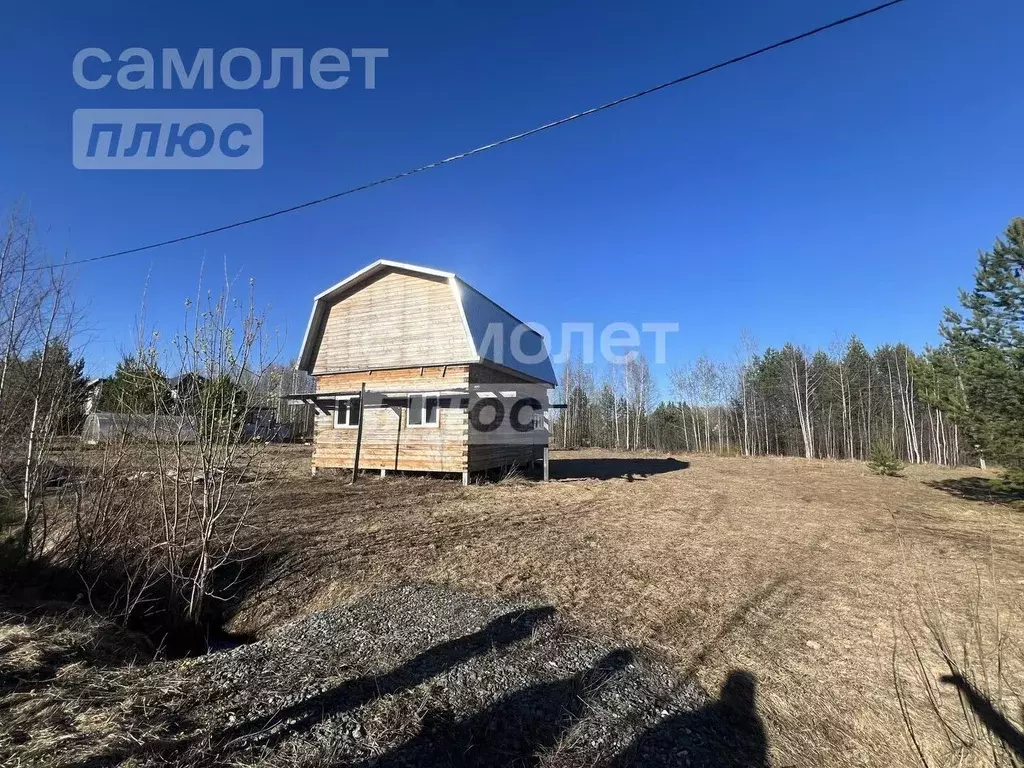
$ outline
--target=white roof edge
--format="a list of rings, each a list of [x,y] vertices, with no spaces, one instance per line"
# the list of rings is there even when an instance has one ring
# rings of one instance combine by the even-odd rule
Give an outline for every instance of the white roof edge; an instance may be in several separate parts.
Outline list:
[[[451,279],[455,277],[454,273],[386,259],[378,259],[378,260],[352,274],[338,283],[324,291],[314,297],[314,301],[319,301],[350,285],[368,277],[372,274],[384,268],[395,268],[436,277]]]
[[[306,363],[307,351],[307,347],[312,329],[317,315],[317,310],[319,303],[319,299],[314,299],[313,306],[304,335],[302,345],[300,349],[300,354],[295,366],[296,370],[303,370],[309,373],[309,367]]]
[[[478,362],[480,361],[480,354],[469,325],[468,319],[463,300],[462,292],[459,283],[463,281],[453,274],[449,279],[449,283],[459,312],[469,349],[471,358]]]

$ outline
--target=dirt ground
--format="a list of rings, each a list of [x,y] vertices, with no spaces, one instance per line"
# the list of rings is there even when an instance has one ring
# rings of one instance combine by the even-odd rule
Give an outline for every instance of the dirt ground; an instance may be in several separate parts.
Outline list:
[[[259,634],[291,619],[389,587],[430,582],[498,597],[542,599],[588,631],[649,650],[714,693],[737,670],[757,678],[756,699],[775,765],[865,765],[918,764],[895,693],[894,672],[903,683],[920,747],[932,762],[957,761],[951,743],[936,731],[925,690],[915,690],[915,668],[931,680],[938,707],[956,707],[956,692],[935,682],[943,671],[925,643],[918,663],[907,638],[923,638],[925,619],[941,615],[949,638],[981,636],[998,613],[998,639],[1004,657],[1002,677],[1017,696],[1024,687],[1020,623],[1024,613],[1024,511],[1010,504],[984,499],[978,471],[911,467],[903,478],[875,477],[861,463],[695,456],[662,457],[576,452],[554,455],[550,484],[520,477],[463,486],[449,478],[365,476],[354,486],[342,478],[309,477],[307,447],[274,448],[279,480],[254,522],[260,537],[270,541],[268,578],[242,601],[231,629]]]

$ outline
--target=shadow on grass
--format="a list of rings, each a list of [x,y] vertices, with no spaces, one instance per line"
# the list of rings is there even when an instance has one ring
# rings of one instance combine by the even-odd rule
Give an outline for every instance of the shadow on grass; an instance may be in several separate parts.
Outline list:
[[[750,672],[733,670],[723,685],[719,698],[708,705],[692,712],[685,712],[668,717],[637,738],[611,765],[615,768],[636,767],[666,768],[689,765],[715,767],[757,768],[768,765],[768,751],[765,730],[756,710],[756,679]]]
[[[55,602],[30,605],[0,594],[0,629],[4,634],[4,642],[0,649],[0,698],[9,693],[27,693],[54,682],[60,672],[73,664],[95,669],[121,668],[137,662],[145,663],[153,658],[153,648],[142,635],[128,631],[81,608]]]
[[[632,650],[620,648],[607,653],[588,668],[570,677],[536,684],[508,693],[483,709],[462,718],[444,709],[426,713],[417,734],[379,757],[362,763],[346,761],[337,765],[433,768],[484,768],[488,766],[535,766],[566,739],[574,725],[601,708],[595,694],[635,661]],[[467,661],[527,639],[537,625],[555,615],[551,607],[505,614],[475,633],[437,645],[382,676],[356,678],[267,717],[256,718],[224,730],[213,739],[213,762],[231,762],[248,754],[264,756],[289,738],[308,739],[308,733],[321,722],[360,708],[378,698],[409,690]],[[732,671],[718,699],[698,709],[670,715],[636,737],[609,765],[664,767],[686,765],[766,767],[767,763],[767,739],[756,709],[756,678],[745,671]],[[655,708],[657,701],[639,701],[640,708]]]
[[[534,685],[509,694],[485,709],[460,721],[437,713],[426,716],[419,735],[366,765],[400,768],[485,768],[491,766],[536,766],[564,741],[576,723],[602,707],[594,695],[633,662],[633,653],[627,649],[615,649],[576,676]],[[668,716],[636,737],[623,752],[600,764],[620,768],[672,768],[691,765],[713,768],[756,768],[767,766],[767,742],[763,725],[755,709],[756,678],[745,671],[733,671],[723,686],[720,698],[701,708]],[[655,702],[645,701],[640,705],[654,708]]]
[[[595,694],[633,662],[633,652],[619,648],[606,654],[589,668],[569,678],[533,685],[509,694],[483,710],[460,720],[439,712],[426,715],[418,736],[374,760],[357,766],[388,768],[486,768],[490,766],[535,766],[567,739],[574,724],[601,708]],[[720,698],[701,708],[668,716],[636,737],[623,752],[600,764],[620,768],[630,766],[660,768],[695,765],[713,768],[759,768],[768,765],[766,735],[755,705],[756,679],[750,673],[733,670],[723,687]],[[653,708],[656,702],[646,701],[640,705]]]
[[[1024,485],[1008,481],[1000,478],[967,477],[927,482],[929,486],[966,500],[1001,504],[1019,507],[1024,507]]]
[[[589,479],[608,480],[621,478],[630,482],[650,476],[686,469],[691,465],[687,462],[672,458],[575,458],[571,459],[561,458],[550,460],[550,477],[554,480],[574,480]]]
[[[959,674],[951,674],[941,678],[941,682],[955,686],[961,697],[989,731],[999,739],[1008,751],[1012,753],[1020,762],[1024,764],[1024,734],[1000,712],[996,708],[991,701]]]

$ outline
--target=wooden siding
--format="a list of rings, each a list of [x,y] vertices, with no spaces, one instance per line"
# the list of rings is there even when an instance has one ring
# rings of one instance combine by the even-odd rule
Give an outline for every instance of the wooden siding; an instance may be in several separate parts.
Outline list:
[[[446,279],[414,274],[393,269],[359,286],[331,306],[324,324],[315,358],[314,375],[336,371],[390,368],[449,362],[466,362],[474,358],[458,304]]]
[[[500,370],[486,363],[471,365],[470,372],[470,384],[530,383],[527,378],[505,370]]]
[[[524,468],[536,459],[541,457],[543,445],[534,445],[476,444],[471,443],[468,448],[468,471],[479,471],[494,468],[517,465]],[[474,385],[528,383],[525,378],[506,371],[496,369],[486,364],[470,365],[470,383]],[[547,443],[547,435],[542,442]]]
[[[438,426],[408,426],[408,408],[364,408],[363,434],[360,455],[360,467],[366,469],[460,472],[467,470],[468,418],[465,410],[457,407],[440,409]],[[376,391],[440,390],[466,388],[469,381],[469,366],[462,365],[368,371],[317,376],[317,392],[358,391],[362,383]],[[325,468],[351,468],[354,460],[357,429],[352,427],[335,427],[333,413],[316,417],[313,466]]]
[[[543,446],[529,445],[513,445],[477,444],[469,446],[468,463],[468,469],[472,472],[495,468],[518,466],[524,470],[537,459],[541,458]]]

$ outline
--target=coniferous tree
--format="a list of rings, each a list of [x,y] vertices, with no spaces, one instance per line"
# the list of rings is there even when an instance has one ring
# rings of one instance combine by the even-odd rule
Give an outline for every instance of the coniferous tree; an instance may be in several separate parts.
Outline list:
[[[965,314],[947,309],[941,330],[946,343],[941,351],[932,355],[932,363],[941,363],[944,375],[958,378],[961,393],[953,398],[961,412],[959,416],[977,449],[984,458],[990,458],[1018,473],[1024,473],[1024,218],[1017,218],[1010,223],[1003,238],[997,239],[992,251],[980,253],[974,290],[959,293]]]
[[[904,462],[898,457],[888,441],[880,440],[873,446],[867,466],[874,473],[878,475],[896,477],[900,476],[905,466]]]
[[[4,421],[13,432],[20,433],[28,429],[34,402],[37,398],[48,417],[54,433],[64,435],[77,432],[81,427],[87,394],[87,381],[84,375],[85,359],[74,360],[65,341],[52,341],[45,349],[36,349],[23,359],[11,359],[8,366],[9,396],[4,404]],[[42,365],[42,376],[38,374]]]
[[[59,435],[79,432],[83,420],[87,395],[87,380],[84,374],[85,362],[84,358],[74,359],[69,348],[61,341],[50,343],[46,356],[45,375],[46,385],[50,392],[50,401]],[[31,367],[40,354],[36,352],[30,362]]]
[[[113,376],[104,382],[97,410],[102,411],[120,413],[126,412],[139,414],[156,412],[158,404],[165,402],[169,397],[169,390],[164,386],[157,386],[166,380],[159,371],[154,371],[150,365],[133,355],[127,355],[118,363]]]

